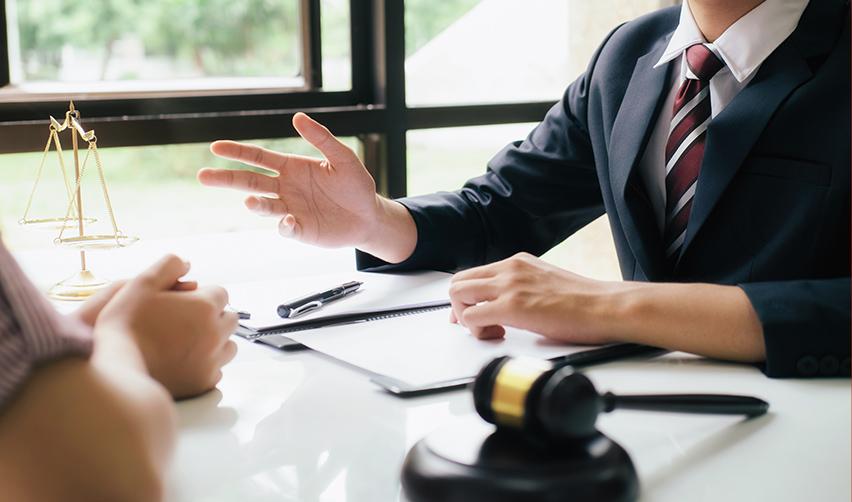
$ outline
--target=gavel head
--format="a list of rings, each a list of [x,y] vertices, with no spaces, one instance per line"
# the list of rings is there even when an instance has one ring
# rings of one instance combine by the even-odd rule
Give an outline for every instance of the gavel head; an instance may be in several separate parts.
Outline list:
[[[597,416],[603,409],[603,403],[592,383],[587,377],[567,366],[557,367],[548,362],[529,358],[513,358],[504,356],[493,360],[481,370],[474,383],[473,392],[475,407],[479,415],[485,420],[500,427],[520,430],[535,440],[547,442],[565,442],[590,437],[596,433],[595,424]]]

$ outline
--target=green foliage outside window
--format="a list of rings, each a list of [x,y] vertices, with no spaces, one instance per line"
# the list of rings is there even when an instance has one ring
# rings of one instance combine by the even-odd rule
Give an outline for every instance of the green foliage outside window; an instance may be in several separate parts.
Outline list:
[[[298,0],[101,0],[97,2],[82,2],[78,0],[49,0],[25,1],[17,0],[16,9],[21,55],[27,80],[52,80],[57,78],[64,46],[68,45],[100,55],[100,79],[105,79],[117,43],[124,38],[133,38],[144,47],[145,57],[159,57],[172,61],[189,73],[199,76],[268,76],[272,70],[276,76],[291,76],[298,73],[300,49]],[[147,78],[143,75],[124,73],[118,79]]]

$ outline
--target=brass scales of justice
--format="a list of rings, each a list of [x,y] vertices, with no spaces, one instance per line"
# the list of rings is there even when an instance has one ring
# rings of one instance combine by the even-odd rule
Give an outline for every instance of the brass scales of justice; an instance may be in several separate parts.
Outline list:
[[[94,130],[86,131],[80,123],[80,113],[71,101],[63,123],[50,116],[49,135],[23,217],[18,223],[23,226],[59,231],[59,235],[53,240],[56,245],[79,249],[81,270],[51,287],[47,294],[53,299],[76,301],[87,299],[110,282],[97,277],[87,268],[86,249],[112,249],[126,247],[138,241],[138,237],[127,236],[118,227],[110,199],[102,162],[97,147],[97,138]],[[65,215],[60,217],[30,218],[30,210],[52,145],[54,144],[68,199]],[[97,222],[96,218],[84,216],[83,208],[82,181],[90,157],[94,157],[101,189],[112,230],[111,234],[86,234],[86,225]],[[73,188],[63,156],[60,135],[70,129],[74,166]],[[81,164],[80,160],[79,143],[81,139],[88,146]]]

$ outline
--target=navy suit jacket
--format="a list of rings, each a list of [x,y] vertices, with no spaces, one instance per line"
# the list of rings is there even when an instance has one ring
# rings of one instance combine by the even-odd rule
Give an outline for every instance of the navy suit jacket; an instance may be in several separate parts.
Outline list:
[[[623,277],[627,280],[697,282],[738,285],[746,292],[764,328],[767,359],[762,369],[771,377],[849,375],[850,357],[850,42],[848,2],[841,0],[814,0],[808,5],[795,32],[767,58],[749,84],[709,124],[704,157],[681,257],[673,272],[665,271],[662,238],[637,168],[680,59],[654,70],[679,20],[679,7],[658,11],[616,28],[598,49],[585,73],[568,87],[562,98],[524,141],[508,145],[489,162],[487,173],[466,183],[462,190],[402,199],[417,224],[418,244],[411,258],[392,266],[364,253],[357,254],[359,268],[373,270],[435,269],[453,271],[499,260],[521,251],[540,255],[606,211],[608,215]]]

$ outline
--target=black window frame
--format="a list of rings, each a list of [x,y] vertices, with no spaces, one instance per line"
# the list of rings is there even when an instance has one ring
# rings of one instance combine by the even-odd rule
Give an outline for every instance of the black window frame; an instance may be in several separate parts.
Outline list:
[[[103,147],[136,146],[205,142],[223,138],[239,140],[296,137],[290,121],[296,112],[304,111],[324,123],[337,135],[358,137],[362,145],[362,157],[376,179],[379,192],[392,198],[406,195],[406,133],[411,130],[540,121],[555,101],[408,107],[405,97],[405,0],[350,0],[351,89],[346,91],[322,91],[321,20],[320,0],[302,0],[302,30],[306,89],[236,95],[231,93],[157,97],[75,98],[75,102],[84,113],[87,127],[107,129],[109,133]],[[39,151],[44,148],[44,125],[47,115],[61,116],[68,104],[63,101],[10,101],[0,97],[0,153]],[[4,50],[0,51],[0,88],[10,83],[5,0],[0,0],[0,41]]]

